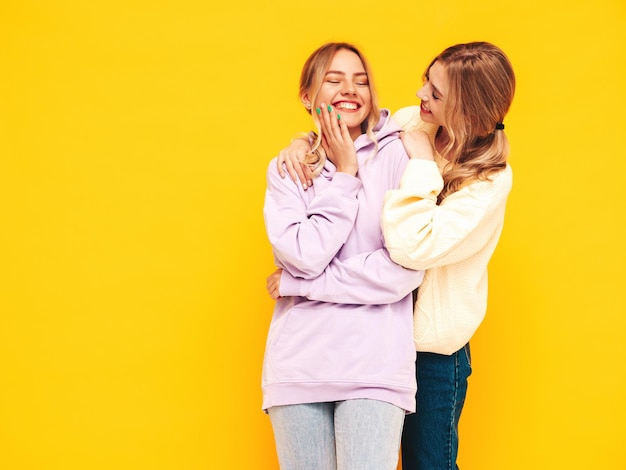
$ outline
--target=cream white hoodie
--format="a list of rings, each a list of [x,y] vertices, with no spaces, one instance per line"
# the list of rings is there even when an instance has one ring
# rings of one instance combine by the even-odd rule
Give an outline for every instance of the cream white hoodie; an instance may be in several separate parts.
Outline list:
[[[423,282],[419,288],[414,311],[414,340],[417,351],[451,354],[462,348],[470,339],[484,318],[487,309],[488,277],[487,266],[498,242],[503,226],[507,198],[512,186],[512,171],[510,165],[487,181],[477,181],[465,186],[437,205],[437,196],[444,186],[440,171],[447,162],[437,153],[434,161],[410,159],[398,189],[387,191],[382,218],[382,225],[386,246],[393,260],[403,266],[413,269],[426,270]],[[438,127],[421,121],[418,105],[397,110],[393,117],[406,130],[417,126],[430,134],[432,145]]]

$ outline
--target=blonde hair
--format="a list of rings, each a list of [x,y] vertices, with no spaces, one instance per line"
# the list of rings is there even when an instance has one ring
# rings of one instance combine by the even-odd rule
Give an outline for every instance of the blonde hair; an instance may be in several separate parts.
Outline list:
[[[314,142],[310,151],[305,158],[305,163],[309,165],[315,177],[322,171],[327,157],[322,145],[322,133],[319,118],[312,108],[323,84],[327,72],[336,53],[343,49],[353,52],[358,56],[368,77],[368,85],[371,97],[371,110],[363,124],[361,129],[375,144],[374,153],[378,147],[372,130],[378,122],[380,114],[377,96],[372,79],[372,71],[367,61],[360,51],[353,45],[345,42],[331,42],[323,45],[313,52],[306,61],[301,72],[300,81],[299,96],[309,95],[312,106],[306,109],[313,119],[319,132],[313,134]]]
[[[423,78],[427,79],[430,68],[436,61],[445,67],[448,81],[448,88],[444,108],[444,121],[449,140],[442,153],[449,162],[443,173],[444,187],[439,196],[439,202],[471,181],[487,179],[493,174],[505,168],[509,150],[509,143],[501,125],[511,105],[515,90],[515,77],[511,63],[502,50],[488,42],[473,42],[449,47],[436,57],[427,68]]]

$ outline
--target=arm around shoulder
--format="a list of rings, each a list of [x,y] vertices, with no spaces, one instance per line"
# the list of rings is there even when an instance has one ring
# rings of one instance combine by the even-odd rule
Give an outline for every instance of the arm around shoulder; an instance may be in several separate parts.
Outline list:
[[[412,160],[406,171],[399,189],[388,191],[383,211],[382,224],[386,247],[395,262],[412,269],[427,269],[459,262],[480,251],[494,236],[498,236],[503,224],[506,201],[511,188],[512,178],[510,167],[493,176],[490,180],[477,181],[468,185],[446,198],[440,205],[436,204],[437,189],[442,182],[433,174],[427,175],[428,168],[424,161]],[[423,184],[431,179],[429,184]]]

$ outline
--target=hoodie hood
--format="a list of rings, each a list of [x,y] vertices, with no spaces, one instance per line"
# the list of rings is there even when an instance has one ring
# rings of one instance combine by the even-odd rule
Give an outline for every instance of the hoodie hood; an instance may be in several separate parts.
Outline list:
[[[375,147],[375,142],[371,140],[369,136],[365,134],[361,134],[354,142],[357,153],[357,158],[360,166],[368,160],[376,155],[389,144],[399,139],[399,136],[402,129],[392,117],[389,110],[385,108],[381,108],[379,121],[373,131],[378,147]],[[330,180],[335,171],[335,166],[328,158],[324,165],[324,170],[318,175]]]
[[[391,142],[399,138],[399,134],[403,129],[392,119],[389,109],[381,108],[379,121],[373,130],[374,135],[377,142],[379,151]],[[374,149],[374,144],[366,134],[362,134],[355,140],[355,145],[357,152],[363,151],[366,155]]]

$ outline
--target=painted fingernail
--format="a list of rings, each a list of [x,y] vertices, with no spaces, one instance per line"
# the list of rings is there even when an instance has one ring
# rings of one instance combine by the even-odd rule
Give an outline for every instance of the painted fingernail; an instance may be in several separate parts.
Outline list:
[[[321,110],[318,106],[316,109],[316,113],[319,115],[321,112]]]
[[[338,113],[337,118],[339,120],[341,120],[341,117]]]
[[[329,104],[327,107],[328,112],[330,112],[332,108],[331,107]]]

